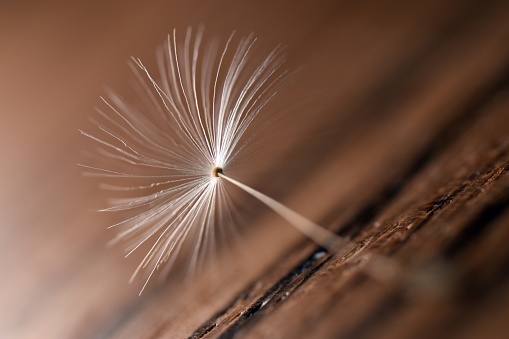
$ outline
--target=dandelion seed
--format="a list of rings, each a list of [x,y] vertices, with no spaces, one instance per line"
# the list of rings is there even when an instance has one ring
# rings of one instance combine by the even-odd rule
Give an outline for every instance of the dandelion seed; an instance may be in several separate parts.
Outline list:
[[[141,111],[113,93],[108,100],[103,99],[109,111],[97,110],[103,122],[94,121],[100,131],[100,136],[80,132],[99,144],[98,155],[109,161],[106,167],[81,165],[89,170],[86,174],[109,179],[101,188],[119,192],[140,192],[134,197],[117,198],[113,205],[103,211],[123,211],[131,216],[109,227],[120,229],[113,243],[121,240],[128,243],[127,256],[144,244],[150,243],[151,247],[132,276],[131,280],[142,270],[146,270],[148,275],[143,288],[159,268],[166,275],[174,265],[180,252],[189,252],[187,259],[191,274],[201,268],[206,257],[214,251],[218,243],[228,238],[226,230],[233,222],[236,200],[232,188],[236,187],[248,193],[275,211],[300,231],[319,244],[331,250],[341,239],[278,202],[229,176],[228,171],[233,162],[240,158],[259,131],[271,123],[276,116],[263,119],[259,117],[284,83],[286,72],[282,67],[285,61],[280,45],[255,64],[256,39],[251,35],[234,44],[234,33],[220,50],[218,42],[203,44],[203,28],[195,32],[189,27],[182,43],[178,41],[176,31],[169,35],[164,49],[158,52],[159,80],[155,79],[139,59],[133,58],[133,70],[141,85],[141,98],[147,108]],[[116,184],[117,180],[128,180],[129,184]],[[136,180],[142,183],[132,185]]]

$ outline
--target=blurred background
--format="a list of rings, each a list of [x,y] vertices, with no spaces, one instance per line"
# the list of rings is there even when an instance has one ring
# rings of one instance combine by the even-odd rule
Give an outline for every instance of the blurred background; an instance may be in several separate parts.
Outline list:
[[[150,70],[156,67],[155,52],[174,28],[183,33],[187,27],[204,24],[207,35],[226,39],[234,29],[242,36],[254,32],[269,50],[279,43],[287,46],[288,69],[301,69],[292,93],[320,92],[316,99],[301,109],[308,117],[295,146],[286,148],[280,161],[263,168],[275,176],[255,179],[251,184],[318,222],[339,225],[336,215],[347,216],[403,173],[417,153],[428,145],[446,126],[450,126],[472,100],[492,91],[509,66],[509,7],[505,2],[461,1],[392,2],[362,1],[127,1],[117,2],[3,1],[0,5],[0,244],[0,338],[157,337],[180,337],[188,335],[229,302],[231,298],[303,238],[260,206],[254,232],[243,240],[256,255],[254,259],[248,254],[234,270],[226,268],[213,280],[203,277],[193,282],[171,281],[160,287],[155,284],[139,298],[140,281],[126,283],[142,256],[125,259],[122,245],[108,248],[106,244],[115,234],[105,229],[116,218],[94,212],[107,204],[107,195],[97,189],[97,182],[83,177],[78,166],[88,145],[78,131],[91,125],[88,120],[108,88],[129,96],[134,78],[126,63],[131,56],[139,57]]]

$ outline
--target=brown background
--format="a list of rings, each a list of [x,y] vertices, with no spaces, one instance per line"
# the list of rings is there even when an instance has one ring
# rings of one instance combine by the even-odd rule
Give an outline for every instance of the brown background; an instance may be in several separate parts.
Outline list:
[[[177,3],[160,1],[88,2],[72,4],[49,2],[1,2],[0,7],[0,273],[0,338],[73,338],[82,337],[149,338],[190,336],[292,337],[503,337],[509,329],[509,250],[508,242],[509,96],[507,90],[509,64],[509,7],[506,1],[429,1],[418,3],[406,1],[307,1],[184,1]],[[129,93],[132,77],[125,61],[132,55],[141,58],[148,67],[154,67],[155,51],[174,27],[179,31],[203,23],[209,35],[225,38],[235,29],[242,35],[253,31],[266,45],[287,44],[288,68],[304,66],[294,90],[323,92],[307,109],[309,118],[295,145],[284,150],[282,161],[265,164],[265,174],[250,183],[312,219],[354,239],[348,248],[334,255],[322,255],[320,250],[262,207],[256,207],[261,216],[245,223],[252,230],[244,237],[234,266],[230,256],[218,271],[205,273],[192,282],[173,279],[162,285],[154,284],[139,298],[140,281],[126,283],[141,256],[124,260],[122,246],[106,248],[114,233],[105,230],[115,217],[95,214],[94,210],[105,206],[107,195],[97,189],[97,183],[81,176],[80,163],[87,143],[77,130],[85,127],[107,85],[121,93]],[[386,272],[389,266],[372,253],[391,254],[400,269],[393,277]]]

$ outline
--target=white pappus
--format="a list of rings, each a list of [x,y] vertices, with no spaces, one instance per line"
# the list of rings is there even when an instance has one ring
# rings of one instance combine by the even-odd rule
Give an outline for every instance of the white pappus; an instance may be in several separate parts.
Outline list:
[[[256,40],[252,34],[236,41],[233,33],[222,47],[214,40],[209,43],[203,43],[204,32],[201,27],[194,32],[190,27],[180,43],[175,30],[168,37],[168,41],[158,54],[159,78],[155,79],[139,59],[133,58],[133,68],[141,86],[140,97],[144,107],[142,111],[113,93],[106,101],[107,111],[98,110],[103,122],[94,121],[100,131],[95,134],[80,132],[100,144],[95,154],[106,160],[107,166],[81,165],[89,170],[87,174],[109,179],[102,187],[123,193],[138,192],[135,197],[126,197],[115,199],[113,206],[103,211],[123,211],[130,216],[112,226],[119,229],[114,242],[122,240],[128,243],[127,256],[147,242],[152,245],[132,277],[144,268],[149,273],[142,290],[156,270],[162,269],[167,275],[182,250],[187,248],[189,269],[192,273],[200,268],[208,254],[213,252],[234,220],[235,200],[230,189],[235,186],[250,194],[274,210],[300,231],[321,245],[329,249],[336,245],[340,239],[332,233],[305,218],[276,201],[229,176],[228,168],[242,153],[262,129],[278,116],[263,110],[285,82],[284,58],[280,45],[261,58],[256,52]]]

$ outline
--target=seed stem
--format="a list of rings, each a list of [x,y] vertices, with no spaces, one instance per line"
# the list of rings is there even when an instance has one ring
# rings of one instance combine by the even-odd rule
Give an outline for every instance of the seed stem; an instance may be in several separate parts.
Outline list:
[[[212,172],[217,176],[224,179],[253,196],[270,208],[287,221],[298,230],[321,246],[325,248],[329,251],[336,251],[341,246],[347,243],[346,239],[342,238],[325,228],[315,223],[268,196],[238,181],[227,176],[221,171]]]

